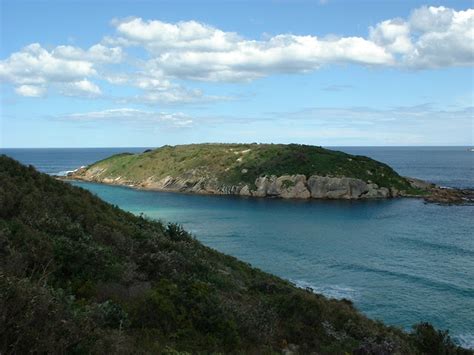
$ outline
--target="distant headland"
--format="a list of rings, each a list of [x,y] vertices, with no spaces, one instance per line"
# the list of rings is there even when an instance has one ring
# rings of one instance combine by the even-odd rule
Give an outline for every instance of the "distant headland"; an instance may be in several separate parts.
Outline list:
[[[153,150],[149,149],[140,154],[125,153],[114,155],[68,174],[67,178],[153,190],[190,193],[284,198],[289,199],[344,199],[348,200],[369,199],[381,199],[399,197],[422,197],[431,202],[458,203],[472,199],[473,193],[467,190],[445,189],[424,181],[401,176],[389,166],[367,157],[349,154],[316,146],[291,144],[254,144],[197,144],[173,146],[164,146]]]

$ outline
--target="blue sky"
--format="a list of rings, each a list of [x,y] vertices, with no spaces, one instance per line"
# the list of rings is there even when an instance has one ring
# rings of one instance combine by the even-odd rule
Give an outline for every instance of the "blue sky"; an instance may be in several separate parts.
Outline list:
[[[201,142],[251,142],[300,143],[322,145],[473,145],[474,57],[474,12],[471,1],[260,1],[41,1],[1,0],[0,96],[0,147],[78,147],[155,146]]]

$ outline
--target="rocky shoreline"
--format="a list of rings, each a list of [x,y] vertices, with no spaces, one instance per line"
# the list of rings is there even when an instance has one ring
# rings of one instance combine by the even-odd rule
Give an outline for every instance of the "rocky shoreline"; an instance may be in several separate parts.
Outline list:
[[[337,199],[350,200],[373,199],[383,199],[401,197],[414,197],[423,198],[428,202],[447,204],[458,204],[474,201],[474,190],[465,190],[444,188],[418,179],[407,178],[412,187],[424,192],[418,195],[411,194],[394,188],[380,187],[375,183],[363,181],[355,178],[341,177],[333,177],[313,175],[308,178],[304,175],[265,176],[257,178],[252,187],[248,184],[229,185],[220,182],[215,178],[211,177],[205,178],[197,176],[191,172],[178,178],[169,176],[158,180],[150,177],[143,181],[130,181],[121,177],[113,178],[100,178],[100,172],[93,169],[80,168],[59,179],[78,180],[130,187],[148,190],[213,195],[229,195],[249,197],[295,199]]]

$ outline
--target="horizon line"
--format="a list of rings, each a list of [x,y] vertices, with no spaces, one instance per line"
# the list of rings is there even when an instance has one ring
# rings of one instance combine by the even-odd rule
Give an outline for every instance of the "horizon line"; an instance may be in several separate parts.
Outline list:
[[[166,146],[178,146],[182,145],[205,144],[254,144],[252,143],[208,143],[194,143],[176,144],[172,145],[168,144],[164,144],[159,146],[96,146],[74,147],[0,147],[0,150],[5,149],[126,149],[131,148],[135,149],[140,148],[152,148],[157,149]],[[427,147],[425,148],[433,147],[431,148],[440,147],[474,147],[474,143],[473,145],[318,145],[314,144],[292,143],[256,143],[259,144],[282,144],[286,145],[293,144],[304,145],[317,146],[325,148],[338,148],[342,147],[347,148],[391,148],[422,148]]]

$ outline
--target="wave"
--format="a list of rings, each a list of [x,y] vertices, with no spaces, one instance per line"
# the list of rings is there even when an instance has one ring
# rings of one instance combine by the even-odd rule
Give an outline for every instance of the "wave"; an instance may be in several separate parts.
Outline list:
[[[69,174],[70,173],[72,173],[76,170],[67,170],[65,171],[60,171],[55,173],[51,173],[50,175],[63,176],[65,176]]]
[[[354,270],[368,273],[372,273],[387,277],[391,277],[403,280],[407,280],[417,284],[421,284],[436,290],[448,292],[455,292],[463,296],[468,297],[474,297],[474,288],[468,287],[464,287],[460,286],[447,282],[439,280],[434,280],[423,276],[410,274],[403,272],[389,270],[373,267],[356,264],[347,264],[343,265],[339,265],[335,266],[344,270]]]
[[[474,251],[456,246],[439,243],[434,242],[408,238],[404,237],[400,237],[393,240],[397,241],[414,246],[424,248],[428,248],[432,250],[449,252],[458,255],[463,255],[471,257],[474,257]]]
[[[453,336],[453,340],[459,345],[464,348],[470,349],[474,349],[474,334],[463,334],[461,335],[457,335]]]
[[[321,294],[329,298],[340,299],[348,299],[353,301],[357,295],[357,291],[354,289],[346,286],[332,285],[315,286],[315,285],[303,280],[290,280],[296,287],[312,291],[312,292]]]
[[[86,166],[81,166],[81,167],[71,170],[66,170],[53,173],[49,173],[49,175],[58,176],[65,176],[69,174],[69,173],[73,173],[79,170],[80,169],[84,168]]]

